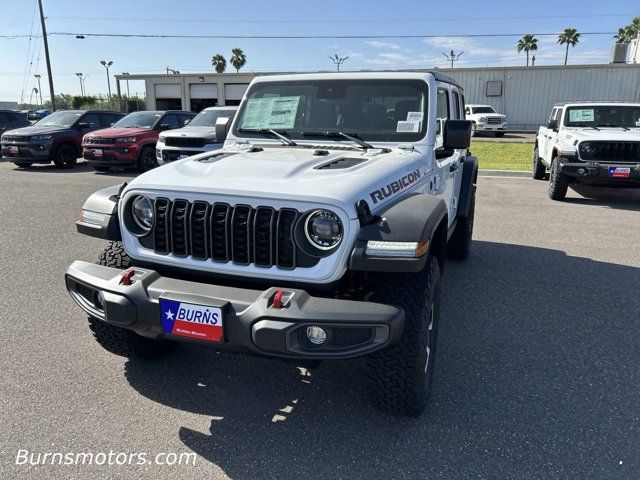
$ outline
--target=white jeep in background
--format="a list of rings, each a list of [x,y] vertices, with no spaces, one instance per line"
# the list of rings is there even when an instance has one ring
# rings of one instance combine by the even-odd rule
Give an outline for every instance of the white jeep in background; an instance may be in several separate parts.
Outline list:
[[[440,73],[372,72],[257,77],[249,87],[233,123],[217,122],[216,139],[226,139],[224,148],[166,164],[126,183],[96,192],[85,202],[77,229],[81,233],[111,241],[96,264],[75,260],[66,271],[66,286],[73,299],[89,315],[89,325],[101,347],[123,356],[159,356],[179,341],[313,366],[319,361],[367,357],[366,379],[371,400],[382,409],[411,416],[423,412],[431,387],[440,314],[441,280],[445,258],[464,259],[469,255],[473,228],[478,160],[469,154],[471,123],[462,118],[463,90],[453,79]],[[451,299],[462,293],[454,285]]]
[[[215,126],[218,121],[232,121],[238,107],[234,106],[222,106],[220,107],[210,107],[203,110],[190,121],[185,127],[160,133],[156,146],[156,159],[160,165],[176,160],[208,151],[220,149],[223,145],[223,140],[217,140],[215,133]]]
[[[548,124],[540,127],[536,138],[532,163],[532,177],[541,180],[545,178],[546,169],[550,168],[549,183],[549,197],[555,200],[564,200],[569,185],[574,184],[590,185],[597,187],[640,187],[640,103],[584,102],[571,102],[555,105],[552,109]]]
[[[467,104],[465,108],[465,119],[472,121],[472,135],[476,135],[479,132],[493,132],[496,137],[503,137],[506,130],[507,124],[506,115],[498,114],[492,106],[488,105]]]

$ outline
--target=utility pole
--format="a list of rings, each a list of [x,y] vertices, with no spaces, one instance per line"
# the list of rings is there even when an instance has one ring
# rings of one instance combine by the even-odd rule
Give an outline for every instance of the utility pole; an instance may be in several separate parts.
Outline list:
[[[113,63],[113,61],[101,60],[100,63],[106,68],[106,72],[108,85],[108,97],[110,100],[111,96],[110,81],[109,72],[109,68]]]
[[[42,34],[43,37],[45,54],[50,93],[51,101],[51,110],[55,112],[55,98],[53,82],[50,59],[46,29],[44,13],[43,12],[42,0],[38,0],[41,24]]]
[[[349,57],[350,56],[344,57],[339,57],[337,53],[333,56],[329,57],[331,61],[335,64],[338,72],[340,71],[340,65],[342,65]]]
[[[80,84],[81,90],[81,95],[84,96],[85,96],[83,82],[83,74],[81,73],[76,73],[76,76],[78,76]]]
[[[35,74],[34,76],[38,81],[38,90],[40,97],[40,106],[42,107],[43,104],[42,99],[42,93],[40,79],[41,79],[41,75],[39,74]]]
[[[532,61],[531,65],[532,67],[536,65],[535,64],[536,57],[537,56],[533,55],[532,56],[531,62]]]
[[[451,67],[453,70],[454,66],[454,62],[459,60],[460,56],[465,52],[463,51],[460,52],[456,55],[454,51],[455,50],[451,50],[449,55],[448,55],[443,52],[442,53],[447,59],[447,60],[451,62]]]

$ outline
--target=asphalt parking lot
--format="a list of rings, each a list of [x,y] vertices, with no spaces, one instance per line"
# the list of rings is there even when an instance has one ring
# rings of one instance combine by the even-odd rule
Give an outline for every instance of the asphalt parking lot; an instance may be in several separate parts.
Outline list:
[[[9,163],[0,161],[0,319],[0,399],[0,478],[279,478],[640,478],[640,294],[640,202],[617,197],[584,198],[571,192],[566,203],[551,202],[546,195],[546,183],[524,178],[480,177],[474,247],[469,261],[446,265],[443,307],[433,394],[426,415],[416,420],[383,415],[366,404],[362,361],[324,364],[309,376],[292,365],[183,346],[159,361],[128,361],[105,352],[93,341],[84,316],[65,292],[63,270],[75,259],[94,260],[105,243],[76,234],[74,224],[84,199],[98,188],[127,180],[134,174],[97,174],[85,166],[63,171],[50,166],[18,171]],[[15,466],[18,449],[34,452],[197,452],[196,466]]]

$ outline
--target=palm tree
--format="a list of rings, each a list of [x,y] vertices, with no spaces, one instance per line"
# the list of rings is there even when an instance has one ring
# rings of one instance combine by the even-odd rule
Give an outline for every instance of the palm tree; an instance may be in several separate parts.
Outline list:
[[[517,46],[517,50],[519,54],[522,50],[526,52],[526,65],[529,66],[529,51],[537,51],[537,39],[534,35],[530,34],[526,34],[518,41]]]
[[[246,64],[247,60],[246,56],[242,49],[238,48],[232,48],[232,55],[229,62],[233,65],[237,72]]]
[[[567,65],[568,58],[569,46],[573,47],[579,43],[579,39],[581,35],[575,28],[566,28],[558,37],[557,42],[561,45],[566,45],[564,65]]]
[[[613,37],[616,41],[616,43],[628,43],[630,40],[629,35],[630,33],[628,27],[623,27],[618,29],[618,31]]]
[[[212,57],[212,65],[215,69],[217,73],[224,73],[226,66],[227,62],[223,55],[219,54],[217,54]]]

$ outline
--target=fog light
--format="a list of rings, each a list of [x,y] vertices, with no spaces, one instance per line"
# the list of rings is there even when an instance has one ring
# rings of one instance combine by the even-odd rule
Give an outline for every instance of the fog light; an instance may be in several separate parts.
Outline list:
[[[102,292],[100,291],[96,291],[94,295],[94,304],[96,308],[100,310],[104,310],[104,296]]]
[[[321,345],[326,341],[327,335],[325,331],[321,327],[315,326],[311,326],[306,328],[306,334],[310,342],[316,345]]]

